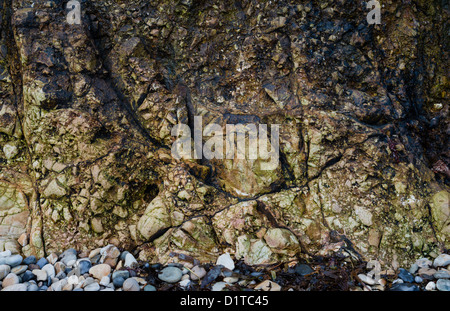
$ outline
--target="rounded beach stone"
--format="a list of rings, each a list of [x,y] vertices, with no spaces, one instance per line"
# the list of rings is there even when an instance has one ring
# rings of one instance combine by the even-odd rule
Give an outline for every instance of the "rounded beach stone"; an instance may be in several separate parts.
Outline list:
[[[181,270],[179,268],[173,267],[166,267],[158,274],[158,278],[163,281],[166,282],[171,283],[175,283],[181,280],[182,276],[183,275]]]

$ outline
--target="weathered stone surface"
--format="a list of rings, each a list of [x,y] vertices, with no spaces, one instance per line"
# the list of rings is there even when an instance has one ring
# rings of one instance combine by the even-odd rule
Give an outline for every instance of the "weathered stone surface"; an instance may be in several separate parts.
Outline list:
[[[80,251],[111,244],[140,251],[139,259],[163,262],[173,259],[170,252],[183,253],[208,262],[226,251],[250,264],[272,263],[298,256],[325,255],[337,252],[359,258],[379,258],[387,267],[400,260],[400,265],[450,245],[449,213],[448,96],[448,58],[445,35],[441,30],[449,15],[439,2],[394,3],[384,6],[381,25],[367,25],[365,6],[352,0],[296,3],[285,1],[202,2],[130,1],[82,2],[82,25],[68,25],[63,7],[39,0],[1,2],[0,71],[0,250],[9,249],[40,257],[72,247]],[[272,170],[263,170],[265,159],[239,159],[237,149],[232,159],[175,159],[171,154],[173,125],[187,124],[193,133],[195,116],[202,116],[204,126],[213,122],[225,131],[227,125],[263,125],[280,125],[278,165]],[[247,144],[243,152],[255,151]],[[211,137],[204,135],[203,144]]]

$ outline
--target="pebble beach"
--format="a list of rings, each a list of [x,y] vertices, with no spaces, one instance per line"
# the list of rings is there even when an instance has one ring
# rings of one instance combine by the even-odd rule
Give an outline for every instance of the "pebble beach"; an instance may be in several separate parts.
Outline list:
[[[9,250],[0,252],[0,291],[168,291],[172,290],[235,291],[299,291],[332,290],[359,291],[450,291],[450,254],[443,253],[433,258],[420,258],[410,267],[401,267],[396,270],[380,271],[377,277],[364,261],[356,266],[338,258],[312,260],[304,263],[294,262],[267,267],[251,267],[233,259],[232,255],[226,253],[218,257],[215,263],[202,264],[190,256],[174,254],[178,261],[163,265],[138,261],[133,254],[127,251],[120,251],[115,245],[109,245],[87,252],[78,252],[74,249],[68,249],[60,254],[54,253],[42,258],[31,256],[25,258],[19,254],[12,254]]]

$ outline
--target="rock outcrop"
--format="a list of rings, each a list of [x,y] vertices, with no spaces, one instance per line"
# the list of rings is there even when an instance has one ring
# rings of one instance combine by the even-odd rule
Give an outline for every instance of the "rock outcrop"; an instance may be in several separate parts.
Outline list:
[[[410,263],[419,254],[429,254],[450,246],[448,115],[448,4],[438,1],[383,1],[381,25],[368,25],[366,3],[357,1],[241,1],[81,1],[81,24],[67,23],[66,0],[7,0],[1,2],[0,87],[0,248],[40,255],[72,247],[81,250],[112,244],[141,252],[139,258],[155,262],[169,261],[171,252],[183,253],[208,262],[226,250],[249,264],[265,264],[306,256],[337,253],[361,259],[379,259],[386,265]],[[279,125],[279,166],[272,170],[261,169],[261,160],[231,159],[175,159],[171,153],[173,126],[186,123],[193,130],[195,116],[201,116],[204,124],[217,123],[224,131],[227,124]]]

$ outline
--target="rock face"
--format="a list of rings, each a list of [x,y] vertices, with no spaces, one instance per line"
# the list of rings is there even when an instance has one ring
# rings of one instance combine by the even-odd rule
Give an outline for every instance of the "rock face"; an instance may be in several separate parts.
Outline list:
[[[164,263],[174,251],[205,261],[211,261],[225,250],[250,264],[264,264],[300,256],[337,252],[359,258],[380,258],[386,266],[396,261],[404,264],[417,256],[450,247],[448,117],[448,37],[443,29],[449,14],[442,1],[385,4],[380,25],[368,25],[366,4],[355,1],[189,1],[81,1],[81,24],[68,24],[65,0],[10,0],[1,2],[0,85],[0,249],[41,256],[72,247],[81,251],[109,244],[140,250],[140,259]],[[227,124],[279,125],[279,164],[271,170],[263,170],[263,160],[240,159],[237,153],[230,159],[178,159],[170,154],[175,138],[171,134],[175,124],[186,124],[194,133],[196,116],[201,116],[204,125],[214,122],[225,131]],[[16,240],[25,232],[28,241],[19,245]]]

